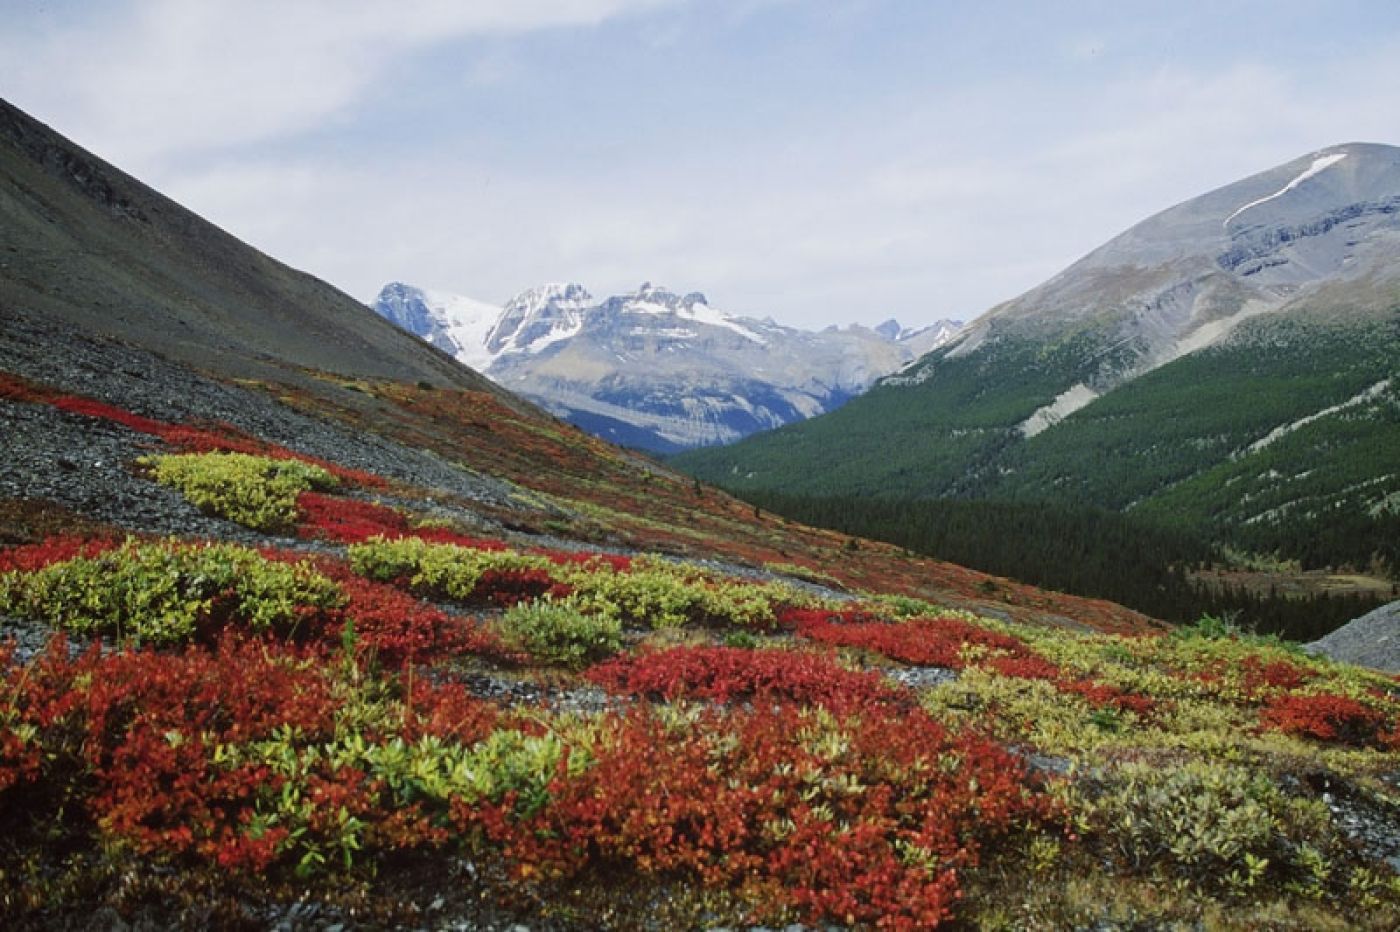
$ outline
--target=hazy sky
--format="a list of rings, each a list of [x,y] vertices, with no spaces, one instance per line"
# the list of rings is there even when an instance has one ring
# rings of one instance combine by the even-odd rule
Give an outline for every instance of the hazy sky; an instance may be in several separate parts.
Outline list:
[[[599,295],[629,290],[644,280],[706,293],[721,309],[810,327],[897,317],[909,325],[977,314],[1037,283],[1137,220],[1179,201],[1330,144],[1355,140],[1400,144],[1400,2],[1371,2],[1035,2],[876,0],[0,0],[0,95],[265,251],[367,300],[393,279],[499,302],[541,281],[579,280]]]

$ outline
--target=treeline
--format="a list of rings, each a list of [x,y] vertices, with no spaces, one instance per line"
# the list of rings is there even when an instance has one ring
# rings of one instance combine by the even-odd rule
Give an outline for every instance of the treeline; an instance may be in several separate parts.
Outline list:
[[[950,500],[886,500],[857,497],[811,497],[745,490],[743,497],[758,507],[809,524],[888,542],[922,554],[1065,593],[1108,599],[1170,622],[1189,623],[1206,614],[1235,617],[1243,627],[1300,641],[1313,640],[1383,603],[1383,599],[1365,595],[1319,595],[1300,598],[1254,593],[1240,587],[1203,585],[1190,579],[1189,570],[1222,561],[1213,545],[1186,532],[1153,526],[1118,513],[1097,509],[1021,503]]]

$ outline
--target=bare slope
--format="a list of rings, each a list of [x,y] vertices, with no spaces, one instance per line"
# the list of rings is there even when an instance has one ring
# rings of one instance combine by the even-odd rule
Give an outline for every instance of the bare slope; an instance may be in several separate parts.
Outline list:
[[[32,309],[84,331],[110,334],[151,348],[201,368],[238,376],[293,367],[313,368],[346,376],[423,380],[465,389],[490,390],[490,383],[373,314],[363,305],[329,285],[266,256],[69,141],[6,102],[0,100],[0,305]]]

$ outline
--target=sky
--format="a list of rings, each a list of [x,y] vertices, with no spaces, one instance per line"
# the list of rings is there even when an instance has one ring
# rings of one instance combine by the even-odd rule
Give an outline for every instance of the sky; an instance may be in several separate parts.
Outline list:
[[[600,296],[631,291],[644,281],[706,294],[716,308],[797,326],[969,319],[1039,283],[1127,227],[1178,202],[1332,144],[1360,141],[1400,144],[1400,2],[1343,0],[1040,2],[901,0],[0,0],[0,96],[255,246],[366,301],[394,279],[497,303],[544,281],[578,281]]]

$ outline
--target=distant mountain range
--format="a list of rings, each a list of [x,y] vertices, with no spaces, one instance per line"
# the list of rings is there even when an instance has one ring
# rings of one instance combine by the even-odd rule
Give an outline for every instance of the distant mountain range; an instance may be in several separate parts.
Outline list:
[[[1351,143],[1315,152],[1166,210],[1133,227],[1028,293],[988,311],[957,337],[837,412],[728,447],[689,454],[680,461],[699,475],[734,487],[806,493],[1042,500],[1100,505],[1236,537],[1251,546],[1318,558],[1325,551],[1360,561],[1400,530],[1400,148]]]
[[[595,434],[621,444],[665,453],[697,446],[731,442],[749,434],[828,412],[956,335],[961,323],[946,321],[911,331],[892,319],[872,329],[857,325],[814,332],[719,311],[700,293],[677,294],[647,283],[631,293],[597,300],[580,284],[550,284],[524,291],[501,308],[472,299],[395,282],[384,286],[374,304],[376,312],[510,389]]]

